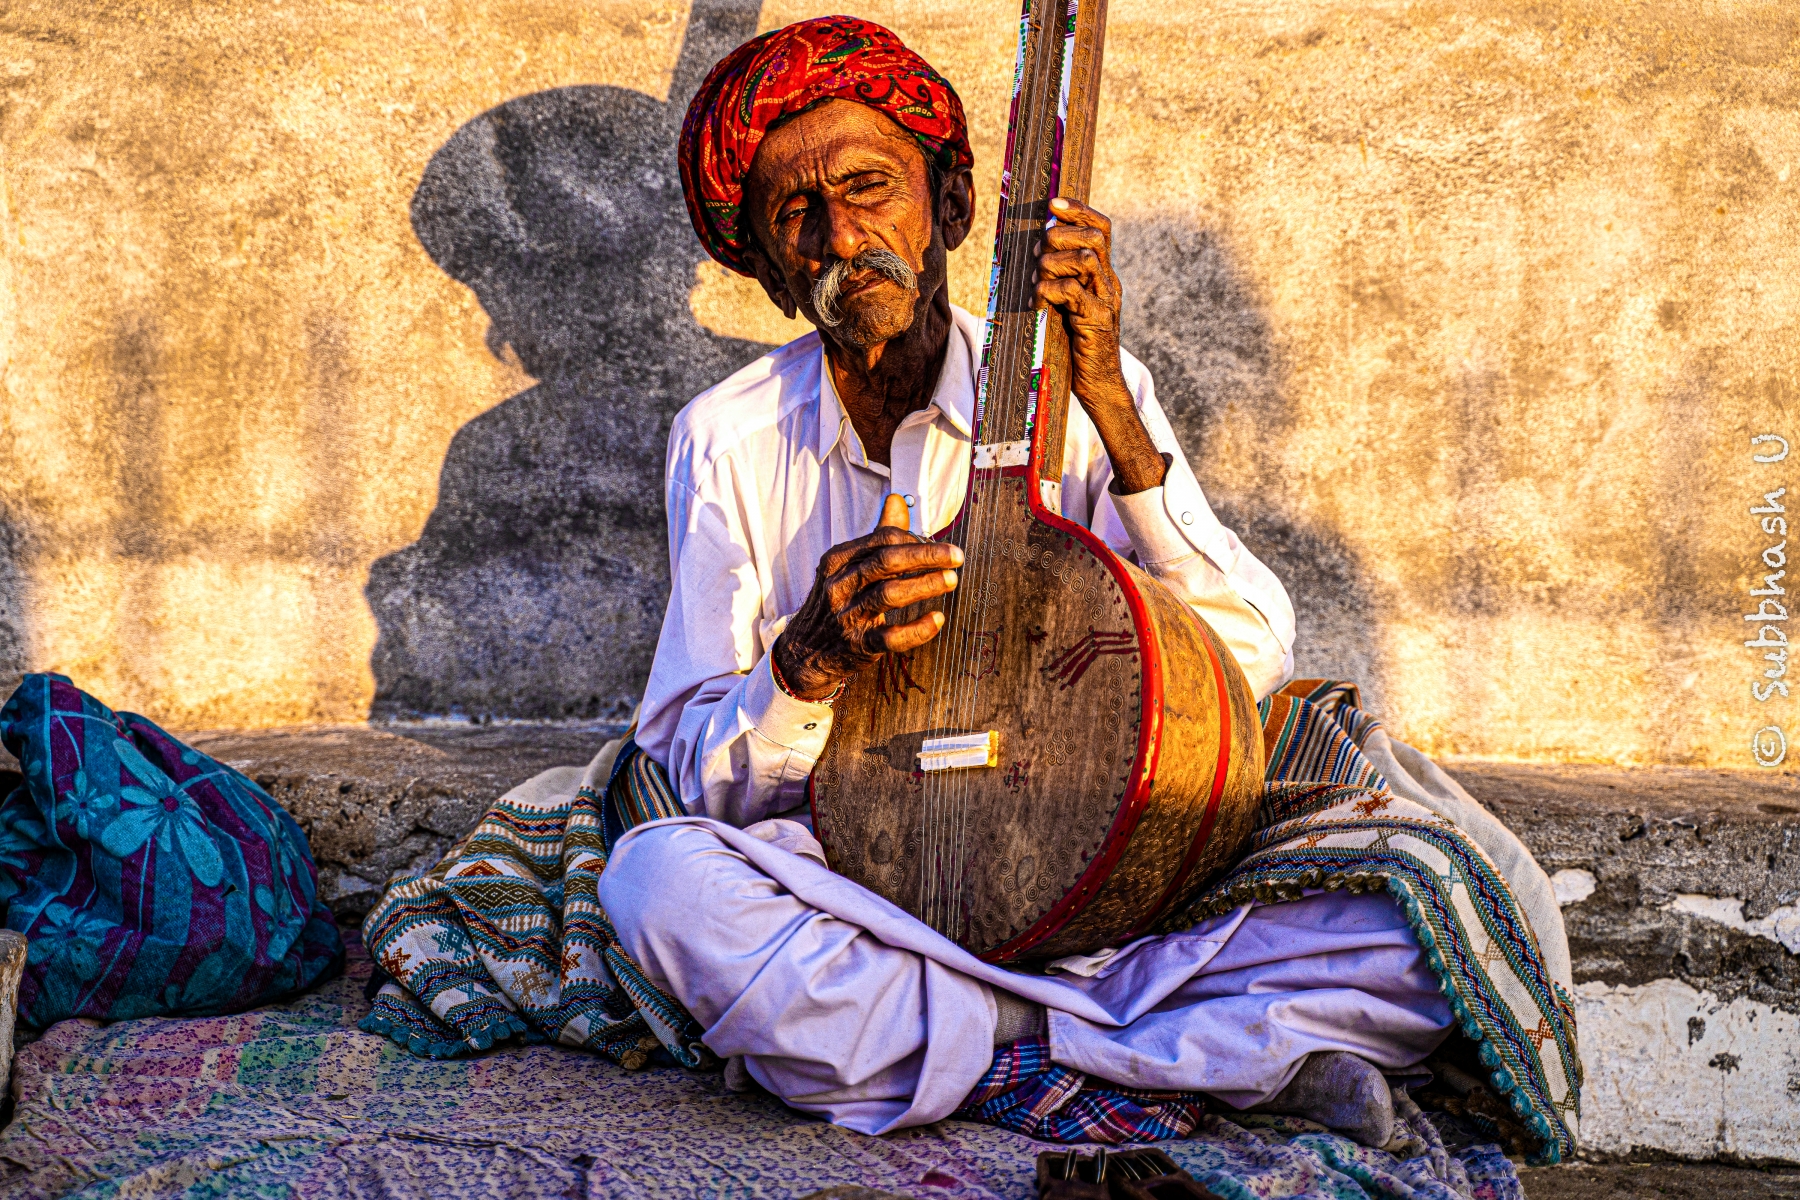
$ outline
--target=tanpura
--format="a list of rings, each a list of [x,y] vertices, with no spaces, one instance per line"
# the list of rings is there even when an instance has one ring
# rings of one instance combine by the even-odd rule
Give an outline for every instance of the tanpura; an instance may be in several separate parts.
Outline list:
[[[811,777],[812,813],[830,865],[991,962],[1027,962],[1116,946],[1157,926],[1238,855],[1255,821],[1263,772],[1261,732],[1252,693],[1227,646],[1192,609],[1059,510],[1070,385],[1068,332],[1060,315],[1035,303],[1035,244],[1051,221],[1050,198],[1087,199],[1104,36],[1105,0],[1026,0],[1020,35],[968,487],[960,512],[937,536],[964,549],[960,587],[942,600],[895,616],[897,624],[939,606],[947,618],[936,639],[910,654],[886,654],[851,679],[835,707],[831,738]]]

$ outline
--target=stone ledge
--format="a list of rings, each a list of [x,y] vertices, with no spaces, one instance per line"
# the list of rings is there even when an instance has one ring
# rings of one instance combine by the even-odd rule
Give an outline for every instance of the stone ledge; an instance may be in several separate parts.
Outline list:
[[[1560,887],[1573,961],[1581,1055],[1586,1075],[1582,1116],[1583,1156],[1605,1162],[1662,1156],[1761,1164],[1800,1162],[1800,959],[1792,950],[1800,938],[1800,784],[1752,772],[1462,762],[1446,764],[1460,782],[1520,836]],[[1629,1174],[1608,1179],[1625,1195]]]
[[[1518,835],[1548,873],[1583,870],[1593,876],[1593,892],[1563,908],[1577,980],[1629,986],[1675,977],[1726,1002],[1742,997],[1792,1013],[1800,1013],[1800,959],[1779,942],[1674,908],[1681,895],[1742,900],[1742,917],[1752,921],[1800,901],[1800,781],[1756,773],[1667,768],[1626,769],[1595,766],[1451,762],[1445,769]]]
[[[320,869],[321,892],[343,923],[355,924],[367,913],[392,872],[429,866],[477,821],[491,801],[542,770],[559,765],[586,765],[607,741],[623,732],[623,724],[549,724],[328,726],[248,731],[200,731],[180,735],[192,745],[246,773],[293,815],[308,837]]]

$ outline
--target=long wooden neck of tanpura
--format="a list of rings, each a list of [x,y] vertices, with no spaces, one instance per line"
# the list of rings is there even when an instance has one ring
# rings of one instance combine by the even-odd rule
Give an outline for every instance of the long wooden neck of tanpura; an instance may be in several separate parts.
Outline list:
[[[1070,350],[1063,318],[1053,310],[1040,313],[1035,298],[1035,248],[1049,222],[1048,200],[1059,195],[1084,202],[1088,199],[1105,35],[1106,0],[1026,0],[1000,205],[989,310],[990,328],[981,381],[981,417],[976,442],[985,445],[1029,446],[1031,495],[1049,509],[1057,511],[1070,397]]]

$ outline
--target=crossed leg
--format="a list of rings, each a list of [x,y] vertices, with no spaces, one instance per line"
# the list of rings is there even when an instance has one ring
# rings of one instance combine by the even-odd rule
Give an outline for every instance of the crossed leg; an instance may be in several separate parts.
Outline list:
[[[997,1010],[989,985],[910,950],[887,946],[858,925],[801,901],[701,824],[642,827],[621,842],[601,881],[601,899],[628,954],[703,1024],[707,1044],[723,1057],[741,1057],[752,1078],[790,1104],[868,1133],[935,1120],[954,1110],[991,1061]],[[1057,1061],[1122,1086],[1200,1090],[1240,1108],[1291,1098],[1340,1052],[1387,1070],[1403,1070],[1423,1060],[1451,1028],[1451,1012],[1397,905],[1386,896],[1331,894],[1252,909],[1216,954],[1157,1005],[1123,1028],[1103,1026],[1052,1012],[1050,1030]]]

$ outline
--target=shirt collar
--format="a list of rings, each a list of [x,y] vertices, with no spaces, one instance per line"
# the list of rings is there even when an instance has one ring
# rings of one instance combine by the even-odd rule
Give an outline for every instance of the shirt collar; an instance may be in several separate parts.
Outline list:
[[[976,366],[984,331],[984,320],[952,304],[952,324],[945,358],[929,407],[937,409],[964,438],[971,438],[976,400]],[[819,399],[815,449],[818,460],[823,462],[846,436],[855,441],[854,430],[835,390],[821,337],[818,353]]]

